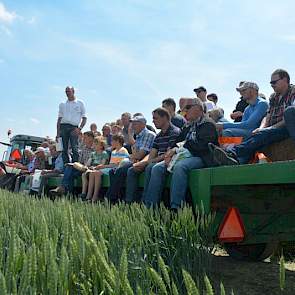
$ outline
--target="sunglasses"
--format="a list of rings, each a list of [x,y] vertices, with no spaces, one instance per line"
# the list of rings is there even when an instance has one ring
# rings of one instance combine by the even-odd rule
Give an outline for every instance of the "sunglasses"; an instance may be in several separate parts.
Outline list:
[[[270,82],[271,85],[274,85],[280,80],[282,79],[280,77],[279,79],[271,81]]]
[[[185,106],[184,110],[185,108],[185,110],[189,110],[194,106],[197,104],[193,104]]]

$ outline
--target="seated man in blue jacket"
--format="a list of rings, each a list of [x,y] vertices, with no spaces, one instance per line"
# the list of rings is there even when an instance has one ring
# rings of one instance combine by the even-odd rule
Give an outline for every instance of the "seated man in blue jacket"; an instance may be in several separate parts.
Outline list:
[[[241,122],[233,122],[217,123],[217,128],[220,133],[224,136],[233,137],[242,137],[246,139],[252,135],[252,131],[259,127],[264,116],[265,118],[268,107],[268,103],[258,95],[259,88],[257,84],[253,82],[245,82],[236,90],[240,92],[245,101],[249,104],[246,108],[243,114]]]

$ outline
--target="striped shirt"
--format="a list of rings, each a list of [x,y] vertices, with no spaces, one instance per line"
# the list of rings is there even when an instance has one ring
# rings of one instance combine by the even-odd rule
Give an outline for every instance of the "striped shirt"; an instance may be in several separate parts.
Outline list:
[[[129,158],[129,154],[126,148],[123,147],[118,150],[113,150],[111,154],[110,164],[114,164],[119,165],[122,160],[127,159]]]
[[[180,129],[172,124],[171,123],[168,129],[167,129],[165,133],[164,134],[161,130],[156,136],[152,148],[157,150],[158,151],[158,155],[162,155],[162,154],[166,153],[167,150],[175,145],[175,141],[177,137],[180,133]]]

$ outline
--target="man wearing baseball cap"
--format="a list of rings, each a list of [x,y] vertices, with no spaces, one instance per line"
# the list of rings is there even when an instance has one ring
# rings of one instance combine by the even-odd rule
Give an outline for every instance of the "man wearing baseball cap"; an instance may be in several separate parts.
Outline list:
[[[248,105],[248,104],[244,99],[242,95],[240,94],[239,100],[236,105],[234,110],[233,111],[230,115],[230,118],[236,122],[241,122],[243,114],[245,109]],[[239,87],[242,86],[245,81],[240,81],[239,83]],[[237,91],[240,93],[238,90]]]
[[[119,199],[121,191],[125,183],[126,178],[128,170],[135,163],[141,160],[149,153],[152,148],[155,136],[155,133],[147,129],[146,126],[147,121],[143,115],[137,114],[131,118],[130,121],[132,125],[132,128],[136,136],[135,143],[131,146],[132,153],[130,156],[130,162],[126,163],[123,167],[112,169],[109,174],[110,178],[110,186],[106,194],[106,196],[111,202],[115,202]]]
[[[259,89],[258,85],[254,82],[245,82],[239,87],[235,89],[240,92],[244,99],[249,105],[245,110],[243,114],[241,122],[234,122],[216,123],[217,129],[223,136],[234,137],[242,137],[245,139],[251,136],[253,130],[259,127],[262,120],[265,116],[268,108],[268,104],[265,99],[260,98],[258,94]]]
[[[277,69],[272,73],[270,83],[271,86],[275,92],[270,96],[270,102],[266,117],[262,121],[260,127],[254,130],[249,138],[240,144],[226,151],[214,145],[209,145],[216,163],[220,165],[231,165],[241,163],[241,164],[248,163],[255,153],[256,152],[273,143],[281,141],[289,137],[290,135],[288,129],[285,124],[284,118],[284,114],[290,106],[294,103],[295,97],[295,86],[290,83],[290,77],[287,71],[281,69]]]

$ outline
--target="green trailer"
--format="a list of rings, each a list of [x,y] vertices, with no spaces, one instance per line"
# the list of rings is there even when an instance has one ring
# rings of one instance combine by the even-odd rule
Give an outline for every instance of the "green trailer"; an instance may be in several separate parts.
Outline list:
[[[240,259],[251,260],[263,260],[271,255],[276,249],[281,242],[291,242],[295,241],[295,161],[269,163],[218,167],[192,170],[189,176],[189,189],[192,197],[193,207],[203,207],[206,213],[215,212],[214,231],[214,237],[217,242],[221,242],[231,257]],[[222,226],[227,226],[227,230],[231,233],[231,227],[237,226],[231,223],[227,224],[225,219],[229,212],[233,207],[238,216],[238,220],[244,231],[242,237],[231,236],[221,237]],[[51,178],[48,183],[49,187],[55,187],[61,183],[61,177],[57,178]],[[109,178],[105,174],[103,177],[102,186],[106,188],[109,187]],[[144,174],[142,173],[139,178],[139,186],[143,188],[144,180]],[[77,179],[75,183],[75,187],[81,187],[81,179]],[[166,180],[166,188],[170,187],[170,176]]]
[[[284,242],[291,242],[295,241],[295,161],[269,163],[219,167],[195,170],[190,173],[189,185],[191,192],[194,206],[204,206],[205,212],[215,212],[216,214],[214,226],[215,236],[224,246],[229,254],[235,258],[251,260],[262,260],[270,256],[276,249],[279,243]],[[234,237],[237,224],[226,224],[229,237],[221,237],[222,226],[225,226],[226,218],[233,208],[237,214],[236,222],[243,232],[242,237]],[[233,228],[233,238],[230,237],[230,233],[231,225]]]

